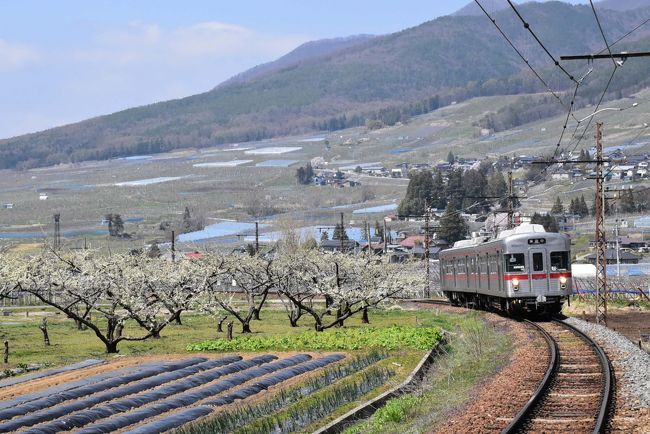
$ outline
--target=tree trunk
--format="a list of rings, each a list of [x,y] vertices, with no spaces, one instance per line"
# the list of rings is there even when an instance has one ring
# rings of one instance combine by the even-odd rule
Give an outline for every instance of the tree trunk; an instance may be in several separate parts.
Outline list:
[[[179,311],[175,317],[175,324],[178,325],[182,325],[181,314],[183,312]]]
[[[220,318],[218,322],[217,328],[217,332],[221,333],[223,332],[223,328],[222,327],[223,323],[227,318],[227,316],[223,316],[225,317]]]
[[[117,347],[118,345],[118,341],[108,341],[110,342],[105,342],[106,352],[110,354],[115,354],[119,353],[119,351]]]
[[[9,343],[8,341],[4,341],[4,363],[6,364],[8,363],[9,355]]]
[[[233,323],[232,321],[227,324],[227,340],[230,341],[233,339]]]
[[[248,321],[242,323],[242,333],[245,334],[252,333],[250,326],[250,324]]]
[[[43,318],[43,319],[40,326],[39,327],[43,334],[44,342],[45,346],[50,346],[50,342],[47,327],[47,318]]]
[[[159,339],[161,338],[160,331],[159,329],[155,329],[151,331],[151,337],[154,339]]]
[[[367,307],[363,309],[362,323],[365,324],[370,324],[368,314],[368,309]]]
[[[342,318],[342,312],[340,308],[338,310],[337,308],[336,319],[336,327],[343,327],[344,325],[344,320],[340,318]]]

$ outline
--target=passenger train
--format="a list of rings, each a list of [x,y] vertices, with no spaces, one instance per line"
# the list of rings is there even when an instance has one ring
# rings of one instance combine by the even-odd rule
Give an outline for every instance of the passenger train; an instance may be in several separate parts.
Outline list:
[[[453,304],[471,304],[477,307],[494,307],[510,312],[523,310],[556,313],[561,310],[563,302],[571,294],[572,288],[570,262],[570,239],[564,234],[546,232],[542,225],[526,224],[510,230],[502,231],[496,238],[478,237],[457,242],[454,247],[440,252],[440,267],[441,289]]]

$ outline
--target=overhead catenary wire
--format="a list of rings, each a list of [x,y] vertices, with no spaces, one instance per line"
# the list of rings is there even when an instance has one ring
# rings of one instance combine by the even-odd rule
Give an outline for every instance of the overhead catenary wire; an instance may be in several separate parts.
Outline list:
[[[509,4],[515,13],[522,23],[524,27],[531,35],[535,39],[538,44],[544,51],[557,67],[572,81],[577,84],[578,80],[562,66],[558,60],[554,57],[532,29],[530,25],[523,17],[512,2],[511,0],[507,0]]]
[[[594,4],[592,0],[590,0],[590,5],[598,27],[604,42],[607,50],[610,56],[615,68],[617,68],[619,65],[614,58],[611,51],[610,45],[609,45],[601,24],[597,13]]]
[[[531,71],[536,77],[543,85],[549,93],[555,97],[560,103],[564,107],[566,106],[559,94],[553,90],[547,82],[541,75],[532,65],[530,62],[515,45],[509,37],[505,33],[492,16],[482,5],[479,0],[475,0],[475,2],[504,38]]]

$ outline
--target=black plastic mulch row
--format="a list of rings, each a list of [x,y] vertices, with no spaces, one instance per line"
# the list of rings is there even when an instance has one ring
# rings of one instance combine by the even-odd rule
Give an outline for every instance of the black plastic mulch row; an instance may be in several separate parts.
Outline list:
[[[214,407],[230,404],[238,399],[245,399],[262,391],[296,376],[321,368],[329,364],[342,360],[346,356],[339,354],[333,354],[284,369],[255,383],[240,389],[233,393],[228,394],[213,400],[201,403],[201,405],[179,412],[170,415],[140,426],[132,430],[127,431],[126,434],[140,434],[161,433],[179,427],[200,417],[210,414]]]
[[[131,410],[153,402],[161,400],[180,393],[192,388],[197,387],[226,375],[256,366],[277,359],[271,355],[265,355],[248,360],[239,361],[217,368],[183,378],[173,382],[156,386],[145,387],[141,393],[130,396],[86,409],[70,415],[67,413],[60,418],[34,427],[25,433],[37,434],[56,433],[60,431],[81,427],[111,416]],[[111,432],[115,429],[97,431],[91,429],[91,432]]]
[[[82,379],[72,382],[68,382],[54,386],[35,392],[21,395],[11,399],[0,401],[0,410],[15,406],[24,403],[80,387],[90,384],[94,384],[107,379],[141,372],[147,369],[160,366],[160,362],[153,362],[134,366],[132,366],[105,372],[86,377]],[[69,370],[63,372],[69,372]]]
[[[140,392],[180,378],[240,360],[239,356],[230,356],[209,361],[204,358],[193,358],[174,363],[161,364],[158,368],[124,377],[112,379],[34,401],[15,407],[20,410],[21,417],[0,423],[0,432],[11,432],[20,428],[55,419],[65,416],[73,412],[113,399]],[[63,401],[77,398],[81,399],[59,405]]]
[[[27,382],[33,380],[52,376],[60,373],[69,372],[104,363],[104,361],[99,359],[88,359],[71,365],[69,365],[50,369],[20,376],[21,377],[10,378],[0,381],[0,388],[6,387]]]
[[[219,381],[160,401],[149,406],[116,416],[77,431],[77,434],[86,434],[107,433],[119,430],[147,419],[167,412],[192,405],[201,400],[230,389],[258,377],[310,360],[311,356],[304,354],[289,357],[285,359],[250,369],[244,370]]]

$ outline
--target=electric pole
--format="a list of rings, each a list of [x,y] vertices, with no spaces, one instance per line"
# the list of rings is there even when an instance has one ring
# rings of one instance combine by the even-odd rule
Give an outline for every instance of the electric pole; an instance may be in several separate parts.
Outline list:
[[[596,323],[602,324],[606,325],[607,319],[607,273],[606,269],[607,265],[606,248],[605,219],[605,201],[603,164],[602,122],[596,123],[596,181],[595,204],[595,227],[596,249]]]
[[[54,246],[53,244],[54,250],[59,250],[61,245],[60,238],[60,214],[56,213],[58,214],[54,214]]]
[[[385,219],[383,221],[383,230],[384,228],[383,237],[383,244],[384,249],[383,250],[385,256],[387,253],[387,240],[388,235],[387,230],[387,223]]]
[[[255,224],[255,251],[256,255],[259,255],[259,222],[256,221]]]
[[[425,199],[425,227],[424,248],[424,252],[426,271],[425,299],[430,297],[430,265],[429,254],[430,250],[429,245],[430,244],[429,237],[430,210],[428,203]]]
[[[344,251],[344,235],[342,234],[345,234],[344,223],[344,213],[342,212],[341,211],[340,216],[341,233],[340,236],[340,249],[342,254]]]
[[[513,184],[512,171],[507,171],[508,181],[508,212],[507,229],[512,229],[514,226],[514,207],[513,200],[514,202],[513,191]]]
[[[175,260],[175,232],[173,229],[171,232],[171,254],[172,262],[176,261]]]

